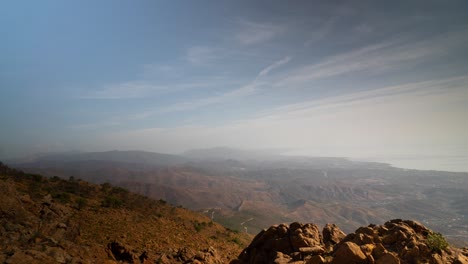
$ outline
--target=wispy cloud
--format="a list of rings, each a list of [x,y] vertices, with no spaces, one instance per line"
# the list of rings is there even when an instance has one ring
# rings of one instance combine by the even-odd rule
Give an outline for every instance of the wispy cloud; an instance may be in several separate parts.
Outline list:
[[[454,47],[461,47],[468,44],[468,32],[464,30],[457,32],[453,32],[437,36],[429,39],[412,42],[409,42],[402,39],[390,40],[379,44],[375,44],[345,53],[330,57],[316,64],[307,65],[289,72],[286,77],[279,81],[277,86],[292,87],[305,83],[321,79],[328,78],[351,73],[366,71],[367,74],[376,73],[380,73],[402,67],[410,67],[422,62],[431,60],[445,54],[450,49]]]
[[[116,120],[114,121],[110,120],[112,121],[97,122],[89,123],[74,124],[69,126],[70,129],[75,130],[81,131],[90,130],[102,129],[108,127],[110,127],[119,126],[123,124],[121,122]]]
[[[186,58],[189,63],[196,65],[206,65],[216,60],[220,57],[220,50],[217,48],[210,47],[204,46],[195,46],[187,49],[187,51]]]
[[[460,76],[451,78],[408,83],[356,92],[314,100],[286,105],[258,114],[261,116],[271,118],[280,116],[286,118],[290,118],[294,115],[308,115],[313,110],[321,110],[330,111],[331,108],[337,108],[352,107],[358,105],[373,103],[395,97],[406,98],[411,98],[416,101],[425,96],[432,95],[442,96],[447,94],[453,100],[468,100],[468,90],[464,91],[468,83],[468,76]],[[461,97],[452,95],[455,91]]]
[[[337,17],[332,17],[328,19],[327,19],[320,27],[314,30],[313,31],[308,38],[304,44],[304,46],[308,47],[315,43],[324,39],[330,34],[331,34],[334,26],[337,20]]]
[[[267,76],[266,75],[271,71],[283,65],[284,64],[288,63],[291,59],[291,57],[290,56],[286,56],[286,57],[268,66],[259,73],[257,77]]]
[[[219,103],[228,101],[233,99],[247,96],[256,93],[261,86],[265,85],[265,82],[260,79],[266,76],[273,70],[287,63],[291,60],[291,56],[286,56],[286,57],[271,64],[266,67],[260,71],[252,81],[245,85],[241,87],[227,92],[219,95],[211,96],[185,102],[177,103],[167,107],[160,109],[159,112],[170,112],[188,110],[195,109],[201,107]]]
[[[466,132],[468,125],[465,121],[467,113],[468,93],[466,86],[468,82],[468,75],[460,77],[405,84],[329,98],[325,100],[311,101],[293,105],[287,105],[255,118],[233,121],[218,126],[183,126],[171,128],[153,128],[115,133],[106,136],[106,140],[114,142],[128,142],[128,138],[134,139],[131,146],[140,146],[149,149],[148,142],[154,142],[155,150],[164,151],[181,151],[191,148],[210,147],[221,145],[249,148],[282,148],[306,150],[313,155],[347,156],[357,158],[365,156],[423,154],[418,146],[428,146],[422,151],[427,151],[428,147],[436,154],[437,150],[456,145],[466,148]]]
[[[137,81],[132,81],[120,83],[104,85],[104,87],[93,90],[83,91],[81,95],[78,96],[79,99],[98,99],[103,100],[136,99],[169,94],[191,89],[201,89],[223,85],[232,85],[237,84],[240,82],[230,80],[223,76],[215,76],[207,78],[196,78],[184,80],[183,82],[157,83],[157,80],[149,81],[145,80]]]
[[[249,45],[259,43],[270,40],[277,36],[285,31],[285,28],[281,26],[269,24],[265,24],[254,22],[247,20],[239,20],[238,23],[240,27],[240,30],[235,36],[238,42],[244,45]]]
[[[84,94],[80,95],[79,98],[84,99],[125,99],[140,98],[145,97],[151,94],[163,92],[168,90],[167,86],[154,85],[143,81],[130,81],[128,82],[106,85],[99,89],[84,92]]]

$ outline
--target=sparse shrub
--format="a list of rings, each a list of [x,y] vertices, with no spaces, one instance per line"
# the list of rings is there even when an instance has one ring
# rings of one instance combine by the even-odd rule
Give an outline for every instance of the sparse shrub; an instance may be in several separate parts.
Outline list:
[[[448,243],[442,235],[443,234],[437,233],[432,233],[427,236],[427,238],[426,243],[431,250],[434,251],[440,252],[448,247],[449,244]]]
[[[74,180],[75,181],[72,181],[64,182],[64,186],[63,187],[66,192],[72,193],[77,195],[81,193],[81,189],[79,184],[80,183]]]
[[[106,191],[112,188],[112,185],[110,183],[106,182],[107,183],[102,183],[101,186],[104,191]]]
[[[34,231],[28,241],[30,243],[36,243],[36,240],[42,239],[43,238],[43,234],[39,231],[35,231],[35,233]]]
[[[167,201],[163,200],[164,199],[159,199],[159,203],[164,205],[167,204]]]
[[[123,194],[125,195],[129,193],[130,192],[126,189],[121,187],[113,187],[111,191],[111,193],[116,194]]]
[[[233,242],[239,245],[240,246],[242,246],[242,242],[236,237],[232,239],[231,238],[231,242]]]
[[[41,194],[42,187],[41,189],[42,186],[43,185],[38,182],[34,181],[29,183],[28,187],[31,198],[36,199],[38,199],[43,196]]]
[[[77,206],[79,210],[80,210],[84,209],[87,205],[87,201],[88,203],[87,199],[80,197],[76,199]]]
[[[52,195],[53,198],[61,203],[65,203],[63,204],[69,203],[71,199],[70,194],[65,192],[60,192],[62,193],[57,193]]]
[[[42,182],[43,178],[41,175],[35,174],[28,174],[28,177],[29,175],[31,179],[36,182]]]
[[[199,232],[206,227],[206,223],[205,222],[201,222],[201,223],[197,221],[194,223],[194,227],[197,232]]]
[[[57,176],[54,176],[50,178],[50,181],[53,182],[57,182],[61,180],[61,178]]]
[[[110,195],[110,196],[105,197],[101,204],[102,207],[114,208],[118,208],[122,207],[124,202],[122,200],[115,196]]]
[[[236,233],[234,234],[239,234],[240,232],[238,230],[232,229],[228,227],[226,227],[226,230],[229,232]]]

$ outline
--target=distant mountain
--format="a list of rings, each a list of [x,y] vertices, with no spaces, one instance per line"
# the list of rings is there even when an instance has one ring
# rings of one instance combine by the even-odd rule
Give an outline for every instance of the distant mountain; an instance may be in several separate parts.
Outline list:
[[[121,151],[113,150],[115,151],[97,152],[70,152],[60,153],[44,154],[34,157],[29,158],[25,163],[23,159],[10,161],[9,164],[30,164],[32,167],[34,164],[49,165],[55,165],[73,162],[98,161],[115,162],[131,164],[143,164],[149,166],[159,167],[164,166],[173,166],[182,164],[188,161],[188,159],[180,156],[150,152],[140,151]]]
[[[214,147],[216,148],[201,149],[197,149],[189,150],[183,153],[182,156],[197,160],[253,160],[264,160],[277,158],[280,154],[278,150],[247,150],[237,149],[226,147]]]

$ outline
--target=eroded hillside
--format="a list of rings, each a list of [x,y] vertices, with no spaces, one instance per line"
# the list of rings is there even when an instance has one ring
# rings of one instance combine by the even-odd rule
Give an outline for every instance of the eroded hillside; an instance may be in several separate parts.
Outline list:
[[[163,200],[155,201],[109,184],[97,185],[74,179],[64,180],[57,177],[48,178],[11,169],[0,163],[0,263],[112,263],[116,261],[135,263],[154,263],[158,261],[164,263],[188,263],[200,261],[207,263],[222,263],[234,258],[249,241],[249,237],[226,229],[202,215],[183,208],[170,206]]]
[[[44,174],[51,177],[55,175],[68,179],[71,175],[96,183],[108,182],[155,199],[163,199],[172,204],[179,205],[202,212],[215,221],[233,229],[254,234],[275,223],[298,221],[307,222],[312,221],[321,225],[331,222],[339,225],[347,232],[351,232],[360,226],[372,223],[382,223],[389,219],[397,218],[414,219],[439,232],[444,233],[451,243],[466,247],[468,239],[468,205],[468,173],[410,170],[396,168],[380,163],[350,161],[343,158],[323,158],[276,156],[262,154],[250,155],[217,149],[212,153],[196,152],[184,157],[170,156],[133,151],[89,153],[47,156],[28,162],[15,165],[29,172]]]

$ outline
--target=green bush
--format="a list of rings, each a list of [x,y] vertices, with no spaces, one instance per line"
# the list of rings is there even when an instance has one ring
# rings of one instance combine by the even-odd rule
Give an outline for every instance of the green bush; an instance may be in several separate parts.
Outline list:
[[[84,209],[87,205],[87,201],[88,203],[87,199],[80,197],[76,199],[77,206],[79,210],[80,210]]]
[[[53,198],[61,203],[65,204],[70,202],[71,197],[69,193],[63,192],[59,193],[57,193],[52,195]]]
[[[121,187],[114,187],[111,189],[111,193],[114,194],[119,194],[126,195],[130,192],[126,189]]]
[[[199,232],[206,227],[207,223],[205,222],[201,222],[201,223],[197,221],[195,221],[194,226],[195,230],[198,232]]]
[[[439,252],[446,249],[447,248],[449,244],[448,243],[442,235],[443,234],[437,233],[430,233],[427,238],[426,243],[431,250],[434,251],[439,251]]]
[[[242,242],[239,240],[240,239],[236,237],[236,238],[231,239],[230,241],[237,244],[237,245],[242,246]]]
[[[103,207],[114,208],[118,208],[122,207],[124,202],[120,199],[114,196],[108,196],[102,201],[101,206]]]

